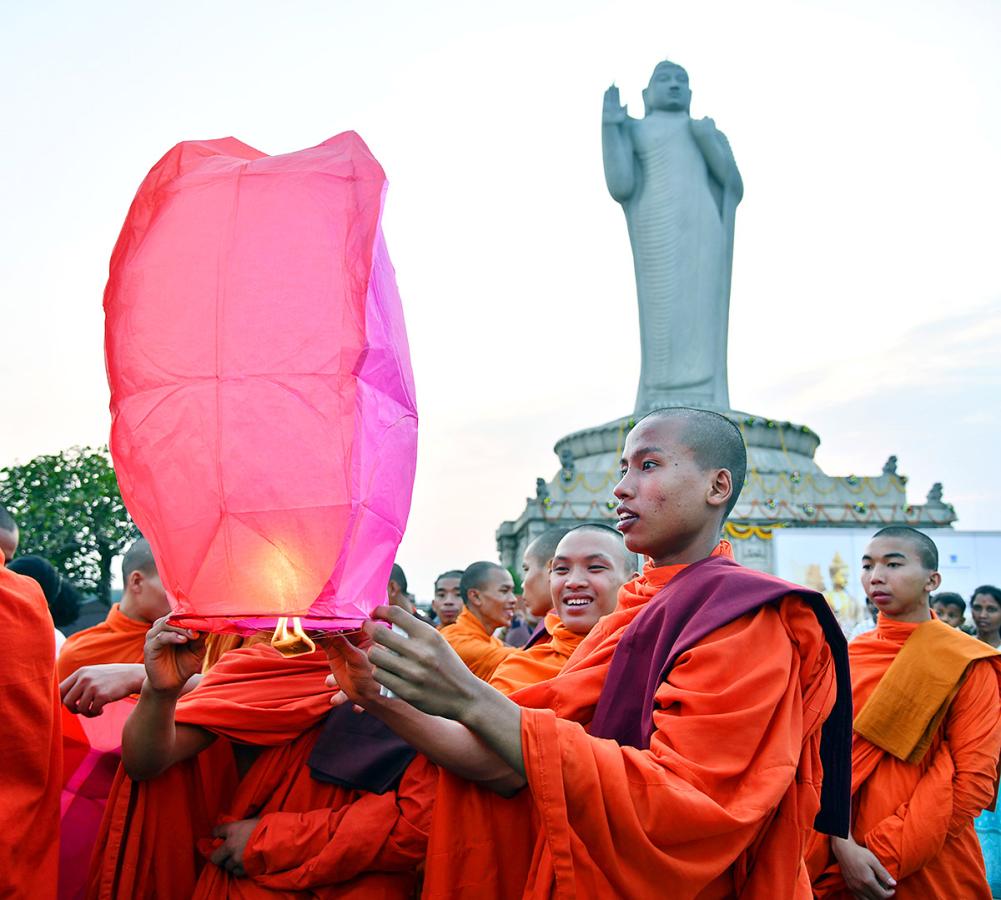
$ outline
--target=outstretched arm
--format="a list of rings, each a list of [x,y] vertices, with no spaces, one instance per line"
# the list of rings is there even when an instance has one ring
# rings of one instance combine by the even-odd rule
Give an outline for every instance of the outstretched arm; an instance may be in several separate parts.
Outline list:
[[[604,168],[607,187],[612,197],[619,203],[624,203],[633,195],[636,181],[635,161],[626,108],[621,105],[618,88],[613,84],[604,94],[602,122],[602,144]]]
[[[214,741],[216,736],[201,728],[189,725],[175,725],[174,716],[176,704],[190,678],[200,671],[205,650],[203,637],[194,632],[168,625],[165,617],[157,621],[148,632],[144,651],[146,676],[137,705],[124,726],[122,738],[122,760],[126,773],[134,780],[141,781],[156,777],[176,762],[195,755]]]
[[[61,682],[60,691],[62,702],[71,712],[89,717],[100,716],[106,705],[140,692],[146,676],[145,664],[118,663],[82,666]],[[199,672],[189,679],[181,693],[186,694],[195,688],[202,677]]]
[[[400,736],[436,764],[468,780],[476,781],[501,794],[511,794],[525,785],[524,764],[521,757],[520,708],[471,673],[436,630],[398,608],[382,606],[372,616],[393,623],[406,632],[406,637],[374,623],[366,623],[365,632],[371,643],[367,652],[338,637],[327,645],[334,681],[343,693],[334,702],[351,700],[382,720]],[[380,693],[381,684],[397,695],[389,698]]]

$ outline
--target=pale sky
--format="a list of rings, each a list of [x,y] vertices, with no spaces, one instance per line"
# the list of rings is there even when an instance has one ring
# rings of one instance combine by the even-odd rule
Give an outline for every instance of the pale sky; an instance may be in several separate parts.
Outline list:
[[[889,454],[898,455],[915,503],[940,479],[964,529],[1001,528],[998,466],[1001,323],[1001,181],[1001,6],[991,2],[588,2],[294,2],[42,3],[6,4],[0,16],[0,77],[5,85],[0,280],[3,311],[1,465],[77,444],[104,444],[109,427],[101,300],[110,252],[140,180],[159,157],[177,141],[232,135],[267,153],[297,151],[350,128],[361,133],[390,179],[384,225],[407,316],[421,418],[419,464],[409,528],[398,556],[419,599],[429,598],[436,573],[496,555],[495,528],[520,513],[538,475],[549,479],[559,467],[551,445],[564,434],[630,413],[639,371],[638,325],[628,240],[621,211],[603,187],[599,113],[604,89],[614,80],[634,115],[642,114],[641,93],[657,60],[672,58],[690,71],[694,116],[710,115],[729,138],[746,187],[737,215],[728,374],[734,408],[809,425],[822,437],[818,461],[829,474],[877,474]]]

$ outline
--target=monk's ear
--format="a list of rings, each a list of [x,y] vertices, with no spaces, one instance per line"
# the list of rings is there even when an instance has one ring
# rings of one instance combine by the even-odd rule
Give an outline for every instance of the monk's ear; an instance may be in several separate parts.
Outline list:
[[[729,470],[725,469],[716,470],[712,478],[707,495],[707,503],[711,506],[725,506],[732,496],[733,486],[732,476]]]
[[[933,593],[939,589],[942,580],[939,572],[935,571],[930,574],[926,586],[927,593]]]
[[[142,589],[144,578],[143,573],[138,569],[132,571],[129,575],[126,587],[129,590],[135,593],[139,593]]]

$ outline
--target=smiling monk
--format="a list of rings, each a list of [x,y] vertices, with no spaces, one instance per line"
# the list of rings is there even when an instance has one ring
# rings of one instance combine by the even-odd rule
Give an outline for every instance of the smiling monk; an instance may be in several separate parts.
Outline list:
[[[868,598],[880,611],[876,629],[853,640],[849,646],[856,717],[854,721],[851,834],[845,839],[811,838],[808,855],[816,896],[823,898],[991,898],[973,821],[995,798],[1001,735],[1001,653],[931,616],[928,597],[940,584],[936,546],[925,534],[903,525],[881,529],[867,546],[862,561],[862,584]]]
[[[490,681],[492,686],[506,694],[553,677],[561,671],[574,651],[601,618],[614,611],[620,587],[634,575],[634,556],[625,549],[621,535],[615,530],[601,524],[586,524],[566,532],[553,551],[547,587],[550,592],[552,609],[543,621],[549,638],[511,655],[500,663]]]
[[[849,688],[844,639],[823,596],[734,564],[719,531],[742,486],[747,457],[739,431],[728,419],[705,410],[675,409],[658,411],[639,422],[627,438],[616,493],[627,548],[651,557],[641,576],[621,589],[618,607],[592,630],[557,677],[506,696],[472,677],[437,632],[395,610],[381,608],[376,614],[405,629],[407,637],[368,623],[373,645],[366,653],[340,640],[332,666],[344,697],[364,706],[441,766],[426,868],[424,897],[679,897],[808,898],[811,891],[801,852],[808,825],[846,835],[848,819]],[[397,696],[380,695],[381,684]]]
[[[455,651],[473,674],[482,679],[488,680],[502,660],[516,651],[492,635],[495,630],[511,623],[516,603],[513,578],[507,570],[495,563],[481,560],[472,564],[463,572],[460,582],[460,594],[465,605],[454,624],[441,629],[441,635]]]

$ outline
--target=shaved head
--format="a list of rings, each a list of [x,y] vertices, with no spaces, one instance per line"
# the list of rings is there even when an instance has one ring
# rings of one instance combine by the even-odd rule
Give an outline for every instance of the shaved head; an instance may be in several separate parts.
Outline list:
[[[551,560],[560,541],[569,530],[565,528],[554,527],[548,529],[529,543],[524,553],[525,556],[531,556],[538,564],[545,565]]]
[[[934,572],[938,570],[939,560],[937,546],[928,536],[914,528],[902,525],[884,527],[873,536],[873,540],[880,538],[894,538],[906,541],[914,547],[918,554],[922,567],[929,571]]]
[[[681,439],[692,452],[695,463],[704,470],[725,469],[730,472],[733,485],[732,492],[725,510],[724,519],[729,515],[736,503],[745,481],[747,465],[747,455],[745,443],[737,425],[727,417],[713,411],[683,407],[671,407],[650,412],[642,421],[649,419],[677,421],[683,425]]]
[[[157,575],[157,569],[149,542],[144,538],[138,538],[128,549],[124,555],[122,565],[123,581],[127,583],[132,572],[139,571],[148,576]]]
[[[485,561],[479,561],[471,564],[463,572],[460,582],[460,593],[464,602],[468,604],[469,600],[468,591],[473,590],[482,590],[497,571],[507,573],[506,569],[496,563]]]

